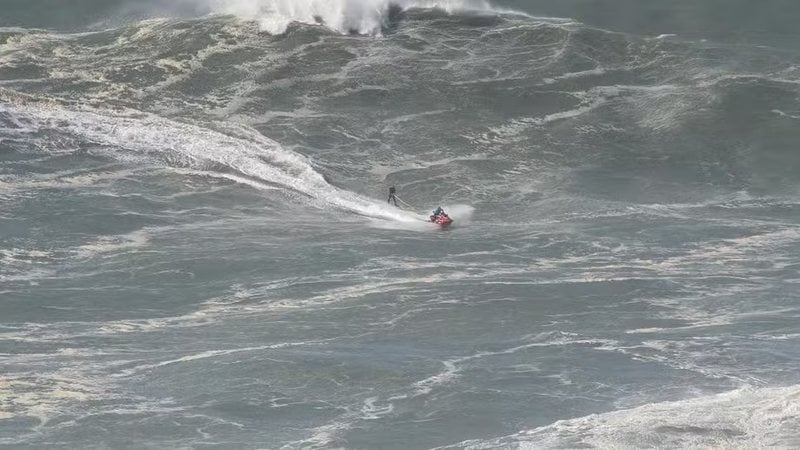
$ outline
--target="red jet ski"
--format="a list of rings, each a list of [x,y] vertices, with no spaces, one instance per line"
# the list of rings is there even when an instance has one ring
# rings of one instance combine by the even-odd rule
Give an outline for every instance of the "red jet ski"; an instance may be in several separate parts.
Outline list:
[[[430,217],[430,222],[438,225],[442,228],[446,228],[450,226],[453,222],[451,218],[445,214],[441,214]]]
[[[430,222],[438,225],[442,228],[447,228],[453,223],[453,219],[448,216],[441,207],[440,207],[433,211],[433,215],[430,216],[429,220]]]

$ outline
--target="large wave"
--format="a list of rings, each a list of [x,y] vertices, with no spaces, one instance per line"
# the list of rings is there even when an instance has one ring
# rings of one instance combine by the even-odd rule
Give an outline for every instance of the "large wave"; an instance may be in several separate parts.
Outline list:
[[[442,9],[450,13],[465,11],[491,12],[495,11],[488,1],[482,0],[267,0],[197,0],[203,2],[213,13],[230,14],[250,20],[256,20],[262,29],[272,34],[280,34],[286,31],[287,27],[294,22],[309,24],[322,24],[341,33],[378,34],[390,22],[391,12],[412,8],[435,8]]]

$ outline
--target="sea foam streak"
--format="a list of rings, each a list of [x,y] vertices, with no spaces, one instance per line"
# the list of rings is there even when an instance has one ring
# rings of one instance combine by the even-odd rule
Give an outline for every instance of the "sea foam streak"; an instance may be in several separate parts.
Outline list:
[[[262,29],[272,34],[284,33],[290,23],[297,22],[308,24],[322,24],[341,33],[380,34],[381,30],[388,22],[392,7],[403,9],[414,8],[440,8],[450,13],[464,11],[496,12],[486,0],[267,0],[200,0],[213,12],[223,14],[231,14],[245,19],[257,21]]]

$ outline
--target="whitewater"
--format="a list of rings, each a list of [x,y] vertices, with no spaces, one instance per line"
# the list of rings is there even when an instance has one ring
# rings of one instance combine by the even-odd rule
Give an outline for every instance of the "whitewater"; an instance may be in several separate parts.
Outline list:
[[[336,0],[332,1],[310,0],[297,2],[289,0],[264,0],[260,1],[246,0],[229,1],[208,0],[199,3],[201,7],[218,14],[231,14],[243,18],[257,21],[262,29],[272,34],[283,34],[291,23],[318,24],[342,33],[378,34],[389,25],[393,15],[410,8],[440,9],[448,13],[471,12],[492,14],[498,12],[490,6],[488,2],[481,0],[466,1],[462,0],[402,0],[398,1],[380,0]]]
[[[656,5],[601,0],[597,10],[577,1],[397,0],[78,1],[46,10],[13,0],[0,15],[0,446],[11,448],[348,448],[449,449],[564,448],[795,448],[800,446],[800,325],[800,186],[798,153],[800,105],[800,36],[781,2],[729,1],[723,15],[714,3],[682,0]],[[446,231],[425,221],[439,205],[456,220]],[[392,185],[403,202],[399,208],[386,201]]]

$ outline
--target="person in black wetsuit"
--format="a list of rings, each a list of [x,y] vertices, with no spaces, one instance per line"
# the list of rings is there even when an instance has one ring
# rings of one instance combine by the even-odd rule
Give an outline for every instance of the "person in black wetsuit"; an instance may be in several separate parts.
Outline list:
[[[393,186],[389,188],[389,196],[387,202],[388,203],[394,203],[394,206],[398,206],[397,201],[396,194],[396,190],[394,186]]]
[[[436,222],[438,217],[441,216],[445,217],[449,217],[446,213],[441,207],[437,207],[433,212],[431,216],[430,217],[430,221],[432,222]]]

